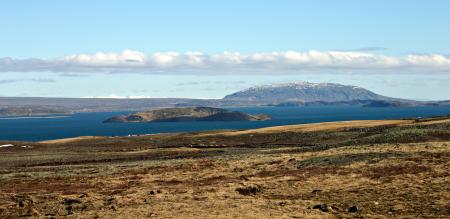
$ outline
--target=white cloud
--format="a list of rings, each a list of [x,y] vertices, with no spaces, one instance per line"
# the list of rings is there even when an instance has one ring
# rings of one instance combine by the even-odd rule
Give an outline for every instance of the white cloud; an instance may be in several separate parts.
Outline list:
[[[224,73],[235,74],[247,73],[262,74],[273,74],[315,72],[322,73],[341,72],[345,73],[350,71],[356,73],[360,72],[383,73],[450,73],[450,60],[448,56],[436,54],[424,55],[413,54],[404,56],[390,56],[358,51],[319,51],[313,50],[305,52],[290,51],[244,54],[233,52],[227,52],[216,54],[205,54],[198,52],[179,53],[175,52],[162,52],[151,54],[145,54],[139,51],[126,50],[120,53],[104,53],[100,52],[93,55],[83,54],[66,56],[62,58],[48,59],[22,59],[0,58],[0,72],[45,72],[68,73],[96,72],[111,73],[159,73],[166,72],[174,74],[220,74]]]
[[[86,54],[66,56],[61,60],[53,60],[55,61],[70,64],[77,64],[81,66],[100,66],[98,67],[107,66],[132,65],[143,65],[147,59],[144,53],[138,51],[126,50],[121,53],[104,53],[100,52],[93,55],[86,55]]]

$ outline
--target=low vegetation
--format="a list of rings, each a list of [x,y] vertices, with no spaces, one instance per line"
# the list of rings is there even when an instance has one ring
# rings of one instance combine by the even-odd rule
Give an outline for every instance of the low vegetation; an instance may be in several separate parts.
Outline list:
[[[130,137],[87,137],[34,143],[3,141],[0,145],[14,145],[0,148],[0,218],[35,217],[60,218],[128,218],[132,217],[181,218],[306,218],[340,217],[349,218],[445,218],[450,217],[450,172],[450,117],[431,119],[341,122],[267,128],[263,129],[150,135]]]

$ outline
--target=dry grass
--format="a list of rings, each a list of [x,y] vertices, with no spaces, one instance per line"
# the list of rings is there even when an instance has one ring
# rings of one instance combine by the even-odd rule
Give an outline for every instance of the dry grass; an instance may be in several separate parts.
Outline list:
[[[124,146],[112,146],[102,152],[84,145],[84,150],[77,152],[68,152],[61,142],[53,145],[35,145],[34,150],[3,149],[0,153],[9,155],[0,159],[0,218],[35,217],[100,218],[331,218],[339,217],[350,218],[450,218],[450,175],[448,171],[450,164],[450,140],[427,141],[411,143],[387,143],[344,146],[305,151],[293,146],[250,148],[226,148],[216,149],[183,147],[163,148],[129,146],[134,149],[122,151]],[[324,126],[338,128],[359,127],[362,123],[351,122],[349,127],[347,123],[332,123]],[[369,122],[368,126],[387,125],[383,122]],[[22,165],[30,162],[37,164],[29,166]],[[298,129],[292,126],[282,130]],[[90,162],[97,158],[99,162]],[[52,163],[48,160],[61,162]]]
[[[264,128],[241,131],[232,131],[224,132],[221,134],[230,136],[237,135],[251,134],[260,133],[275,133],[288,131],[291,132],[303,132],[322,131],[337,130],[344,128],[351,128],[370,127],[386,125],[401,125],[412,124],[412,120],[359,120],[355,121],[330,122],[297,125],[279,126]]]
[[[75,137],[71,138],[59,139],[53,140],[41,141],[41,143],[46,144],[59,144],[70,143],[85,140],[102,140],[106,138],[107,137],[89,136],[83,136],[81,137]]]

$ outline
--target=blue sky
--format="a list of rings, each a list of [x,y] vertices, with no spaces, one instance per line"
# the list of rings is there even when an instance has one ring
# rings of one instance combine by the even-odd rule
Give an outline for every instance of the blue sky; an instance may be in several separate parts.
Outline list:
[[[0,96],[128,96],[217,98],[246,87],[261,84],[295,81],[334,82],[363,86],[381,94],[398,97],[421,99],[450,99],[450,42],[450,1],[381,1],[319,1],[152,1],[24,1],[0,1]],[[194,57],[206,61],[199,65],[188,61]],[[133,62],[142,61],[142,65],[136,66],[128,63],[131,56]],[[193,56],[188,52],[194,52],[201,54]],[[240,64],[231,63],[236,58]],[[332,61],[322,59],[331,56]]]

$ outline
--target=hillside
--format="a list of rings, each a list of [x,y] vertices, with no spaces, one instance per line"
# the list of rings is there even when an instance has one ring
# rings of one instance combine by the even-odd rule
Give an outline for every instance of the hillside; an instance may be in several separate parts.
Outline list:
[[[448,218],[450,194],[448,190],[450,157],[450,117],[428,119],[353,121],[284,126],[247,130],[162,134],[131,137],[85,137],[33,143],[4,141],[0,143],[0,179],[0,218],[36,217],[69,218],[208,218],[212,215],[220,215],[225,218]]]
[[[195,121],[252,121],[267,120],[271,118],[266,115],[251,115],[241,112],[209,107],[195,107],[193,108],[167,108],[148,111],[136,113],[130,115],[122,116],[116,116],[108,119],[104,121],[105,123],[120,122],[172,122]]]
[[[61,107],[47,106],[8,106],[10,107],[6,107],[0,108],[0,116],[33,116],[40,115],[44,116],[48,115],[52,115],[59,114],[57,115],[66,114],[70,114],[71,112],[69,109]]]
[[[317,83],[302,82],[298,83],[293,83],[281,84],[267,85],[254,87],[228,95],[223,98],[226,100],[240,100],[264,102],[264,103],[273,104],[285,102],[315,102],[319,101],[328,102],[355,101],[353,100],[388,100],[393,98],[391,98],[379,95],[360,87],[329,83]]]

